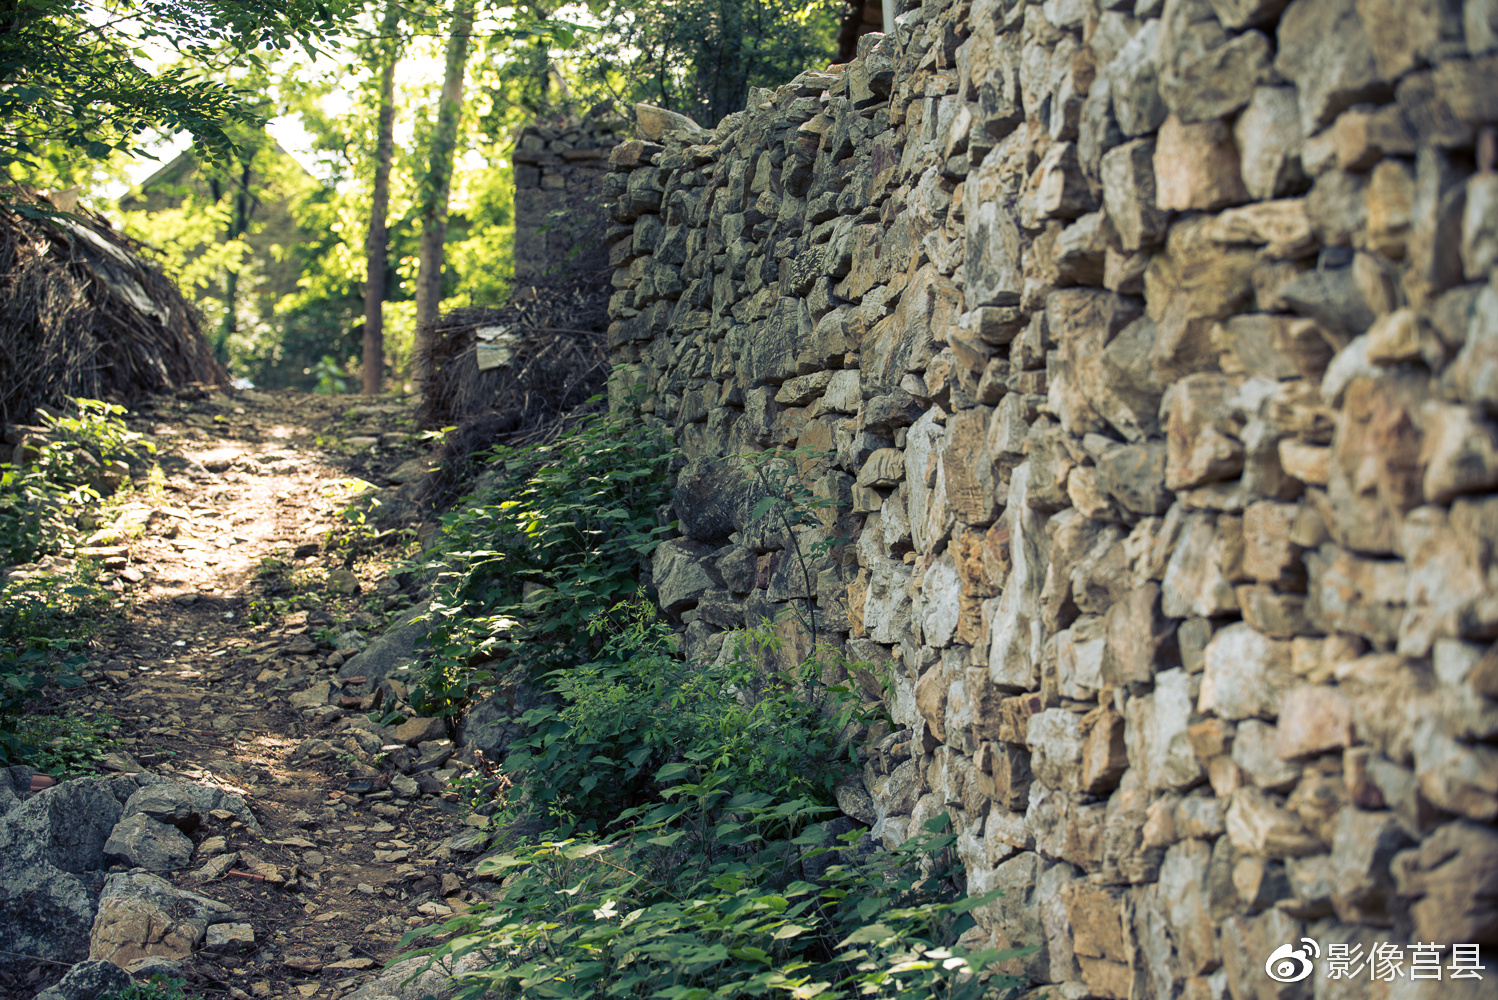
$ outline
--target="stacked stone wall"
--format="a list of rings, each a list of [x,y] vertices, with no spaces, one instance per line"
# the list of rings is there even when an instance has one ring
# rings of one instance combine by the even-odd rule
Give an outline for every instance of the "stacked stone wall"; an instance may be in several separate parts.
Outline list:
[[[515,188],[514,270],[517,283],[533,282],[581,268],[603,266],[600,215],[601,190],[610,151],[629,128],[626,120],[603,107],[580,119],[532,123],[520,129],[512,157]]]
[[[901,13],[891,34],[862,37],[855,61],[761,92],[710,132],[652,110],[611,157],[612,344],[624,386],[646,388],[645,413],[673,428],[686,457],[673,504],[682,533],[655,553],[654,580],[694,659],[717,657],[732,630],[810,602],[822,631],[874,671],[855,678],[895,723],[870,735],[861,780],[839,790],[843,808],[891,845],[942,811],[955,818],[970,893],[1003,887],[965,943],[1041,946],[1007,967],[1075,998],[1477,997],[1498,975],[1486,946],[1484,981],[1453,978],[1454,945],[1498,945],[1498,342],[1497,5],[1479,0],[931,0]],[[799,482],[837,505],[795,541],[750,520],[757,482],[737,455],[788,448]],[[1328,979],[1327,945],[1395,946],[1404,960],[1394,978]],[[1305,936],[1322,946],[1313,977],[1282,985],[1265,972],[1270,953]],[[1415,942],[1439,946],[1442,981],[1415,975]],[[806,650],[806,630],[785,623],[787,660]],[[799,557],[831,543],[805,573]]]

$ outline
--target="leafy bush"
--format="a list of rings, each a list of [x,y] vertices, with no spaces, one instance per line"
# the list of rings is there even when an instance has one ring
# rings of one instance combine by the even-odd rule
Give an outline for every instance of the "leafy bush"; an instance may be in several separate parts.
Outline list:
[[[19,745],[15,758],[41,772],[59,779],[96,773],[103,758],[116,745],[111,735],[117,721],[107,716],[87,719],[74,715],[23,715],[15,720],[13,732],[0,731],[0,738],[13,737]]]
[[[547,444],[493,448],[471,502],[444,517],[444,540],[434,555],[440,566],[431,603],[430,666],[413,696],[422,710],[451,715],[475,692],[519,665],[532,677],[587,662],[602,649],[602,639],[588,640],[587,623],[635,593],[639,585],[639,569],[668,528],[658,525],[656,511],[669,497],[669,472],[674,453],[665,434],[623,415],[598,415]]]
[[[502,879],[502,895],[436,927],[408,933],[407,944],[437,934],[447,939],[427,950],[433,963],[450,970],[454,961],[477,952],[480,965],[456,976],[460,997],[546,997],[595,1000],[623,996],[683,1000],[788,994],[792,998],[874,996],[907,1000],[994,998],[1019,986],[1018,980],[984,971],[992,963],[1032,950],[966,952],[952,944],[974,921],[970,911],[993,901],[998,891],[966,899],[957,888],[950,859],[954,842],[945,813],[895,851],[865,852],[855,846],[861,830],[834,839],[810,819],[825,810],[761,793],[740,793],[694,783],[675,786],[675,800],[638,813],[632,831],[609,842],[588,838],[541,842],[483,861],[477,871]]]
[[[703,782],[787,797],[806,796],[819,805],[831,802],[833,785],[856,763],[842,736],[855,711],[851,701],[824,712],[807,693],[826,667],[818,658],[807,662],[799,679],[767,674],[764,655],[776,638],[762,629],[744,634],[716,664],[687,664],[673,655],[673,636],[648,602],[641,600],[594,619],[588,632],[608,636],[599,657],[588,664],[554,670],[543,677],[545,702],[519,716],[531,735],[510,748],[504,767],[523,800],[569,832],[575,827],[593,829],[654,796],[665,780],[693,772]]]
[[[23,467],[0,463],[0,562],[15,564],[56,552],[66,534],[71,513],[99,500],[100,470],[117,460],[139,460],[143,453],[154,452],[154,446],[142,440],[142,435],[129,430],[123,420],[124,408],[107,402],[80,398],[72,400],[77,412],[60,415],[43,413],[49,439],[39,447],[34,460]]]
[[[91,564],[83,563],[69,574],[37,574],[0,584],[0,681],[0,758],[13,762],[35,762],[38,752],[38,740],[18,721],[22,712],[51,683],[70,689],[83,683],[77,672],[83,660],[79,653],[92,633],[87,623],[95,621],[112,596],[97,585]]]
[[[671,454],[664,439],[638,423],[612,415],[595,420],[549,446],[494,450],[486,483],[469,506],[448,516],[433,607],[432,661],[412,700],[425,711],[456,711],[478,690],[519,672],[539,697],[519,718],[528,735],[510,744],[498,787],[508,787],[502,834],[512,849],[478,868],[501,880],[499,895],[438,926],[411,933],[405,943],[441,939],[421,952],[451,971],[457,959],[476,957],[457,978],[461,997],[700,1000],[786,994],[792,998],[874,996],[915,1000],[994,997],[1018,985],[987,967],[1012,953],[965,953],[953,945],[995,894],[964,899],[947,816],[939,817],[899,850],[875,853],[864,831],[833,837],[833,787],[857,762],[847,734],[862,720],[856,694],[819,682],[860,668],[819,645],[799,672],[776,672],[776,629],[745,629],[713,664],[686,663],[676,656],[675,638],[637,588],[637,567],[658,541],[655,508],[665,500]],[[752,513],[793,533],[827,506],[761,462],[755,470],[763,498]],[[805,573],[824,550],[792,551]],[[809,605],[802,623],[816,628]],[[542,823],[552,832],[528,837]]]
[[[103,995],[99,1000],[186,1000],[184,989],[187,982],[183,979],[156,974],[145,981],[137,981],[121,990],[112,991]]]
[[[28,562],[40,556],[55,553],[67,527],[68,495],[56,487],[41,470],[33,466],[19,469],[7,463],[0,465],[0,564],[16,564]]]
[[[42,413],[51,441],[42,447],[37,465],[53,483],[63,488],[74,488],[88,483],[92,477],[92,468],[120,460],[139,461],[144,453],[155,453],[154,445],[143,440],[143,435],[130,430],[122,418],[127,411],[123,406],[98,400],[75,398],[71,400],[76,412],[57,415]]]

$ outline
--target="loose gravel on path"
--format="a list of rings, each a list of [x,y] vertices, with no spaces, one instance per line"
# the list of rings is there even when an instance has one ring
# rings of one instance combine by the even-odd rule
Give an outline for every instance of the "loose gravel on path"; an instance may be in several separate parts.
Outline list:
[[[200,952],[183,966],[193,993],[259,997],[336,998],[378,973],[406,930],[468,907],[484,897],[470,873],[479,839],[453,794],[424,774],[421,786],[389,764],[391,731],[369,723],[370,685],[350,686],[336,676],[339,665],[413,598],[380,555],[349,561],[345,549],[328,550],[328,536],[363,478],[399,497],[392,481],[412,478],[411,451],[394,447],[410,432],[406,405],[288,392],[241,391],[160,400],[131,420],[157,442],[168,482],[122,508],[145,530],[109,560],[125,600],[121,615],[104,626],[90,651],[89,685],[76,695],[74,710],[117,718],[123,746],[107,763],[115,770],[139,768],[241,794],[265,829],[263,840],[231,817],[205,823],[191,834],[197,848],[190,865],[165,877],[250,915],[256,941],[251,951],[210,957]],[[319,605],[271,617],[262,573],[267,565],[292,577]],[[445,744],[435,739],[402,754],[441,760]],[[30,998],[39,978],[0,986]],[[348,788],[362,774],[374,790],[361,796]]]

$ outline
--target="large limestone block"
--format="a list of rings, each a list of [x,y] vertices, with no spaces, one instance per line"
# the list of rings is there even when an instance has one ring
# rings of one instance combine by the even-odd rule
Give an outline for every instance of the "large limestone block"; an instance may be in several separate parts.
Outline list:
[[[1187,124],[1173,114],[1164,123],[1157,134],[1153,159],[1157,208],[1161,210],[1214,210],[1248,200],[1249,195],[1241,176],[1239,152],[1230,127],[1221,118]]]
[[[1441,826],[1418,846],[1396,856],[1392,865],[1398,892],[1409,901],[1415,939],[1423,941],[1490,942],[1498,935],[1498,848],[1498,830],[1466,820]]]
[[[1233,720],[1257,717],[1271,719],[1279,713],[1282,694],[1294,680],[1291,657],[1291,642],[1269,639],[1245,623],[1235,623],[1217,631],[1205,650],[1205,665],[1198,701],[1198,711]]]
[[[135,986],[134,978],[119,966],[109,962],[90,960],[81,962],[70,968],[60,981],[36,995],[35,1000],[90,1000],[109,995],[119,995]]]
[[[1153,693],[1129,699],[1125,710],[1126,722],[1125,737],[1131,768],[1138,770],[1143,787],[1159,790],[1183,789],[1199,782],[1204,776],[1201,764],[1191,747],[1188,730],[1192,715],[1192,678],[1179,668],[1157,674]]]
[[[1197,975],[1213,971],[1220,963],[1217,935],[1210,904],[1209,871],[1213,849],[1206,840],[1186,839],[1170,847],[1166,853],[1160,869],[1156,898],[1168,921],[1181,973]]]
[[[1438,719],[1425,719],[1415,729],[1413,748],[1421,792],[1431,803],[1444,810],[1473,819],[1490,822],[1498,817],[1498,750],[1479,744],[1470,745],[1459,742],[1443,732]]]
[[[1353,743],[1352,707],[1345,694],[1333,686],[1301,685],[1286,692],[1281,701],[1274,752],[1282,759],[1293,760],[1347,747]]]
[[[1029,718],[1027,742],[1031,752],[1031,767],[1034,777],[1050,788],[1067,793],[1074,793],[1080,790],[1080,777],[1084,741],[1080,716],[1064,709],[1047,709]]]
[[[652,576],[661,606],[674,613],[679,613],[695,605],[705,592],[714,588],[715,583],[707,561],[715,552],[712,547],[693,542],[688,539],[672,539],[658,546],[652,556]]]
[[[1221,616],[1239,608],[1231,582],[1241,561],[1241,524],[1234,518],[1202,512],[1193,512],[1182,519],[1179,535],[1170,554],[1162,583],[1162,606],[1164,615],[1171,618],[1197,616],[1208,618]]]
[[[1244,786],[1234,793],[1226,817],[1226,832],[1234,848],[1242,853],[1261,858],[1274,859],[1312,855],[1324,850],[1326,845],[1274,797],[1257,788]]]
[[[925,572],[920,591],[922,631],[926,644],[940,649],[950,644],[955,634],[961,614],[961,582],[955,561],[949,547]]]
[[[143,813],[137,813],[126,818],[116,825],[104,847],[106,857],[124,862],[128,866],[160,871],[169,871],[186,866],[193,852],[193,843],[178,830]]]
[[[1296,85],[1303,133],[1309,135],[1330,122],[1338,113],[1356,103],[1387,97],[1392,87],[1380,72],[1355,0],[1295,0],[1285,11],[1278,24],[1278,50],[1274,65],[1276,72]]]
[[[1490,282],[1477,297],[1466,325],[1465,339],[1460,352],[1443,377],[1454,389],[1459,399],[1465,402],[1485,404],[1490,407],[1498,405],[1498,287]]]
[[[1123,251],[1133,251],[1157,243],[1166,230],[1170,214],[1169,210],[1161,208],[1157,200],[1156,178],[1154,162],[1155,142],[1154,138],[1142,138],[1120,145],[1103,156],[1101,170],[1104,204],[1109,218],[1118,234]]]
[[[1132,300],[1100,290],[1062,289],[1047,296],[1046,316],[1049,335],[1060,346],[1055,365],[1050,367],[1048,406],[1059,416],[1064,430],[1075,436],[1104,429],[1115,419],[1125,427],[1138,428],[1136,413],[1148,405],[1149,396],[1142,398],[1126,381],[1120,386],[1116,368],[1130,365],[1130,359],[1120,351],[1109,357],[1107,350],[1118,334],[1137,318],[1140,310]]]
[[[1397,642],[1409,588],[1409,569],[1403,562],[1362,558],[1328,543],[1305,557],[1310,577],[1307,616],[1314,625],[1328,632],[1346,632],[1361,636],[1386,648]]]
[[[1022,236],[1017,224],[1017,202],[1022,176],[1016,176],[1013,160],[1024,144],[1006,141],[993,149],[976,170],[970,172],[964,183],[964,220],[967,250],[964,267],[964,295],[966,308],[1018,303],[1023,287],[1021,268]]]
[[[89,959],[110,961],[122,968],[142,958],[187,959],[202,941],[209,924],[226,922],[239,917],[228,905],[200,895],[180,890],[158,876],[138,872],[112,874],[104,885],[89,942]]]
[[[977,406],[953,413],[947,420],[941,465],[945,479],[946,500],[954,518],[969,526],[986,526],[993,522],[1000,510],[999,498],[991,458],[986,449],[988,426],[993,414],[992,407]]]
[[[1234,127],[1234,134],[1240,157],[1240,174],[1249,196],[1256,199],[1272,198],[1295,192],[1307,182],[1301,165],[1302,134],[1294,87],[1257,87]]]
[[[988,657],[990,675],[995,683],[1021,691],[1035,688],[1041,656],[1043,638],[1039,610],[1040,595],[1044,585],[1049,548],[1041,516],[1028,502],[1031,474],[1030,465],[1026,461],[1013,472],[1004,517],[1008,523],[1012,567],[991,627],[992,640]]]
[[[878,643],[893,644],[902,641],[906,636],[911,624],[912,612],[908,588],[911,570],[901,562],[894,560],[881,560],[872,567],[863,612],[863,618],[868,638]]]
[[[639,103],[634,106],[636,121],[641,135],[652,141],[659,141],[669,132],[678,132],[689,141],[695,143],[705,143],[711,140],[712,134],[700,126],[688,116],[644,103]]]

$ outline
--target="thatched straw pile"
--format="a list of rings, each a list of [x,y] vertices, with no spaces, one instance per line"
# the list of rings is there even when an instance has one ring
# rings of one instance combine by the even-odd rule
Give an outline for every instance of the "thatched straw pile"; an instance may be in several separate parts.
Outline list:
[[[62,407],[65,396],[110,399],[127,403],[143,395],[192,383],[221,384],[229,379],[200,330],[197,312],[168,277],[142,255],[143,246],[113,230],[105,218],[84,210],[46,217],[51,205],[22,190],[0,201],[0,420],[26,423],[36,406]],[[24,205],[27,198],[35,200],[36,210]]]

